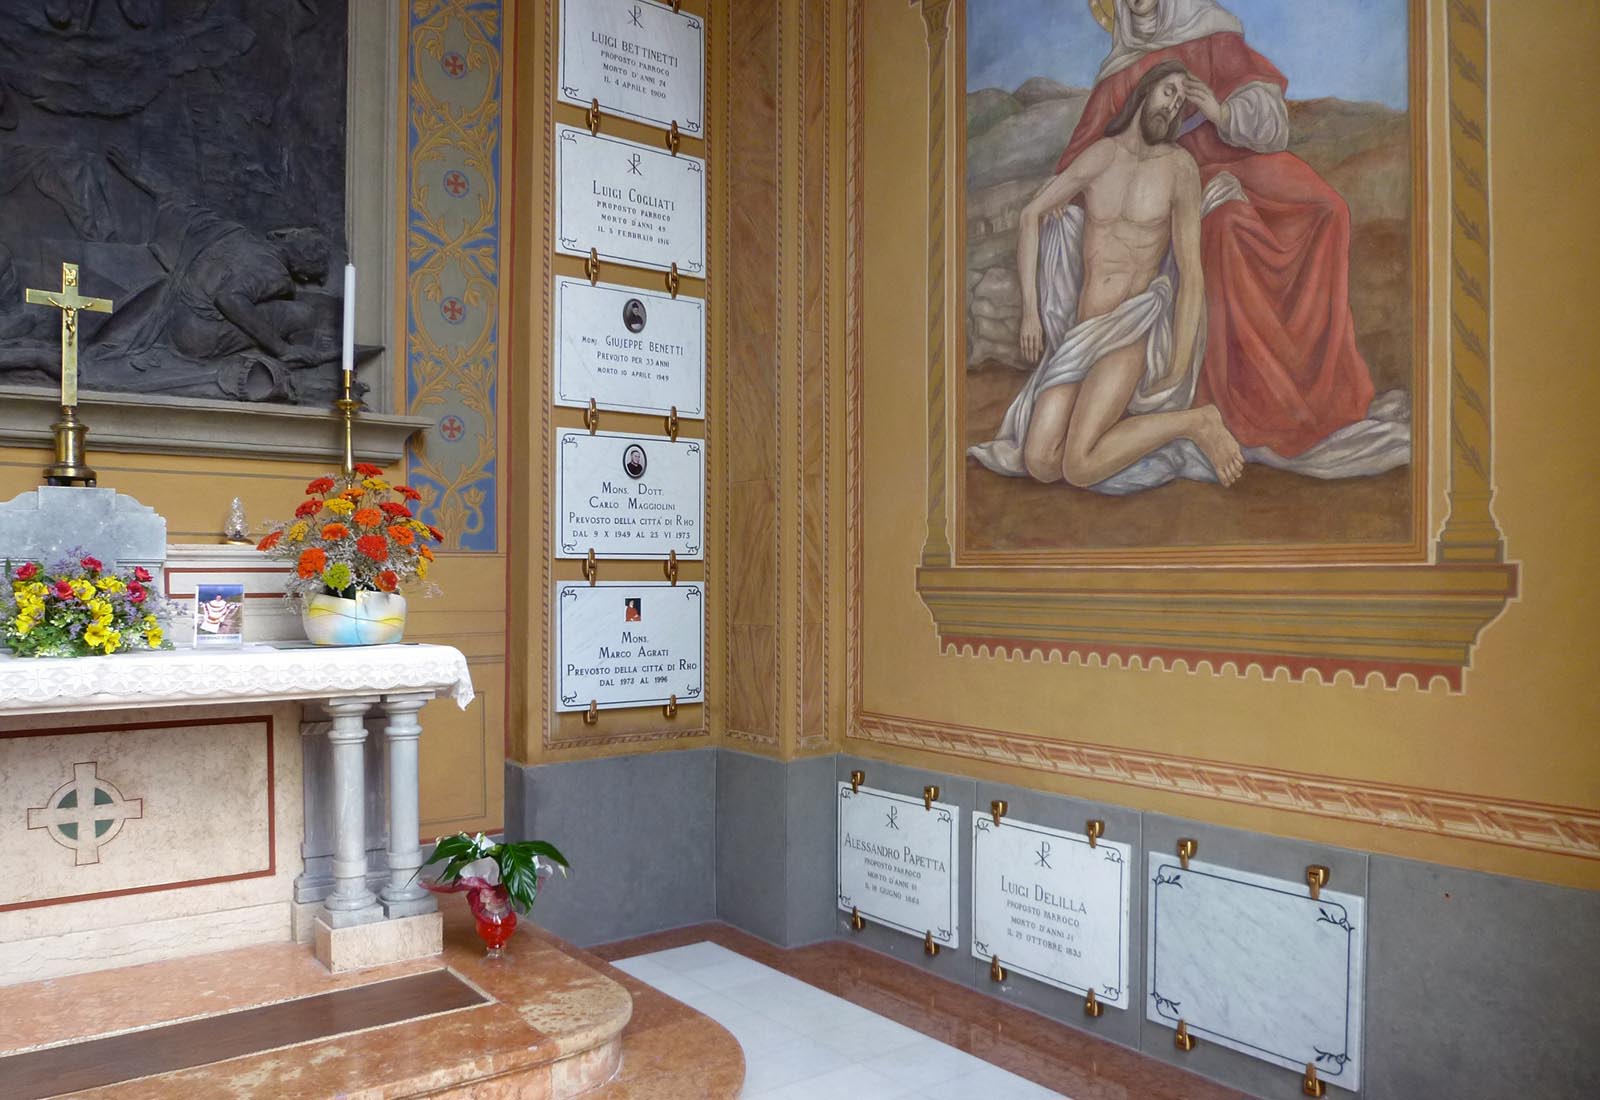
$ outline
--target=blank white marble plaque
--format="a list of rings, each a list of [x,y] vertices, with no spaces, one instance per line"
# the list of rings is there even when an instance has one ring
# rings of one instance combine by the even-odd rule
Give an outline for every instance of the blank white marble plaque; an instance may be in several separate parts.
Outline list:
[[[682,560],[699,560],[702,556],[704,457],[701,441],[614,433],[596,433],[567,429],[556,433],[557,475],[556,521],[558,558],[583,558],[591,548],[599,558],[665,558],[674,550]]]
[[[674,156],[665,149],[568,126],[557,126],[555,135],[557,167],[556,239],[559,252],[586,257],[595,249],[600,259],[665,271],[676,263],[682,275],[701,277],[705,275],[705,162],[689,155]]]
[[[838,905],[846,913],[856,908],[862,916],[922,939],[930,931],[935,942],[945,946],[959,947],[957,883],[959,879],[959,841],[956,806],[935,802],[928,809],[921,798],[865,787],[853,792],[848,782],[838,784]]]
[[[665,414],[676,408],[680,417],[704,419],[705,371],[705,303],[701,299],[606,284],[591,286],[586,280],[560,276],[555,280],[554,347],[556,405],[585,408],[592,398],[600,409]]]
[[[973,811],[973,956],[987,961],[994,956],[1017,974],[1083,995],[1092,987],[1101,1003],[1127,1009],[1132,851],[1129,845],[1103,839],[1091,848],[1087,836],[1002,817],[997,827],[988,811]]]
[[[1364,898],[1324,888],[1320,900],[1312,900],[1307,886],[1192,860],[1186,871],[1175,857],[1158,856],[1151,859],[1148,942],[1150,989],[1148,1019],[1174,1027],[1181,1018],[1192,1034],[1294,1071],[1314,1064],[1321,1079],[1353,1091],[1360,1088],[1364,969]]]
[[[650,0],[562,0],[560,24],[560,100],[587,108],[597,99],[604,112],[667,128],[676,120],[683,135],[702,136],[705,74],[703,23],[699,17]]]
[[[555,585],[558,711],[585,711],[593,700],[602,709],[662,705],[675,694],[679,703],[701,702],[704,655],[703,589],[699,583],[681,582],[675,586],[664,583],[602,582],[593,586],[581,581]]]

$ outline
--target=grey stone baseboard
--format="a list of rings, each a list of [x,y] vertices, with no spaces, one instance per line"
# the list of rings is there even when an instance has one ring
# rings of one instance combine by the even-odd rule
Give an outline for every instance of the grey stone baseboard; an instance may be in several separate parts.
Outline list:
[[[1312,862],[1330,866],[1336,889],[1366,898],[1367,948],[1363,1084],[1358,1094],[1333,1086],[1328,1095],[1373,1100],[1510,1100],[1514,1097],[1566,1100],[1600,1095],[1600,892],[1573,890],[1232,829],[962,776],[840,755],[785,762],[727,749],[703,749],[535,767],[507,765],[507,835],[551,839],[574,859],[575,875],[542,893],[535,919],[559,934],[588,945],[719,918],[781,947],[844,938],[1082,1030],[1199,1073],[1263,1100],[1293,1100],[1301,1096],[1299,1076],[1213,1044],[1183,1055],[1174,1049],[1171,1030],[1145,1021],[1144,890],[1135,891],[1131,1007],[1088,1019],[1077,997],[1019,976],[994,984],[987,963],[970,955],[970,838],[962,844],[962,948],[929,959],[914,938],[872,925],[857,934],[836,907],[836,782],[862,768],[870,786],[915,793],[931,783],[964,814],[1004,798],[1014,818],[1074,829],[1091,817],[1106,821],[1106,836],[1135,846],[1141,869],[1152,853],[1170,854],[1178,837],[1197,837],[1205,860],[1294,882]]]

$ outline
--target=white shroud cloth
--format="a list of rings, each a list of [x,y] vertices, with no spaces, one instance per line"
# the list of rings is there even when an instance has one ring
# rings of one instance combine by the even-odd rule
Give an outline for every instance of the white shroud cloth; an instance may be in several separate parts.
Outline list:
[[[995,440],[969,448],[968,453],[996,474],[1025,478],[1023,449],[1035,404],[1043,391],[1082,380],[1103,356],[1148,337],[1145,371],[1128,404],[1129,415],[1182,410],[1191,406],[1206,346],[1203,320],[1191,363],[1173,384],[1157,391],[1150,386],[1166,376],[1173,352],[1173,326],[1179,273],[1171,249],[1149,288],[1103,315],[1076,324],[1083,274],[1083,209],[1072,205],[1045,216],[1041,224],[1038,286],[1045,355],[1009,408]],[[1325,479],[1374,475],[1410,463],[1410,398],[1402,391],[1391,391],[1373,400],[1368,418],[1338,430],[1297,457],[1285,458],[1266,448],[1245,448],[1245,461]],[[1172,441],[1091,488],[1108,495],[1127,495],[1181,478],[1217,482],[1217,475],[1196,444],[1185,438]],[[1202,202],[1202,218],[1227,201],[1247,201],[1236,179],[1224,171],[1207,186]]]

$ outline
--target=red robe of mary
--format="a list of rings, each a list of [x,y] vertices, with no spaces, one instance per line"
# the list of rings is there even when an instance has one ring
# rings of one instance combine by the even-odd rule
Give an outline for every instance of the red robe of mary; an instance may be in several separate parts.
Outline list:
[[[1357,349],[1348,297],[1350,219],[1346,202],[1302,160],[1286,152],[1262,154],[1228,145],[1208,121],[1179,139],[1197,162],[1205,185],[1223,170],[1236,176],[1250,202],[1227,202],[1203,218],[1202,237],[1208,323],[1206,351],[1195,404],[1214,403],[1241,446],[1269,448],[1286,457],[1296,456],[1336,430],[1364,418],[1375,391],[1369,369]],[[1098,138],[1146,71],[1169,58],[1180,61],[1222,101],[1254,81],[1288,87],[1282,74],[1235,33],[1218,33],[1149,54],[1096,85],[1057,170],[1061,171]]]

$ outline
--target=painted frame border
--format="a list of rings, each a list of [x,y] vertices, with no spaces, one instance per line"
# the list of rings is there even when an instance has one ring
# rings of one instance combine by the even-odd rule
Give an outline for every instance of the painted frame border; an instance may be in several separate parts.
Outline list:
[[[1186,796],[1588,860],[1600,860],[1600,811],[1576,806],[1289,770],[895,714],[867,708],[864,661],[864,298],[866,89],[865,0],[849,0],[846,34],[845,278],[845,598],[846,740]],[[1373,610],[1448,613],[1454,620],[1432,642],[1456,663],[1431,657],[1421,671],[1443,668],[1459,680],[1478,635],[1518,593],[1519,568],[1505,562],[1503,541],[1492,515],[1489,254],[1487,0],[1429,0],[1431,13],[1444,7],[1451,113],[1448,132],[1451,172],[1432,186],[1449,189],[1452,200],[1451,244],[1458,254],[1451,278],[1450,513],[1431,565],[1373,569],[1394,595],[1362,602]],[[1326,682],[1341,672],[1360,680],[1360,666],[1336,659],[1213,652],[1062,637],[1059,607],[1053,607],[1038,652],[1076,653],[1084,662],[1131,659],[1219,671],[1230,662],[1242,676],[1250,664],[1261,664],[1267,679],[1281,666],[1298,676],[1315,669]],[[1090,607],[1105,608],[1105,570],[992,570],[980,585],[939,564],[941,526],[932,526],[918,583],[926,601],[935,581],[947,581],[947,601],[967,597],[969,619],[998,586],[1025,576],[1049,603],[1065,580],[1087,574]],[[943,43],[950,0],[909,0],[922,5],[930,42],[930,98],[943,102]],[[1271,574],[1261,570],[1171,572],[1226,583],[1222,606],[1238,606],[1232,595],[1250,591]],[[930,103],[930,169],[942,176],[943,106]],[[944,297],[929,288],[930,364],[943,330]],[[930,281],[943,278],[943,246],[930,241]],[[1359,580],[1358,570],[1305,570],[1324,580]],[[958,625],[951,614],[934,613],[941,635]],[[943,371],[930,371],[930,389],[943,386]],[[943,492],[942,479],[930,478],[929,496]],[[1160,615],[1164,605],[1147,597],[1139,601]],[[1398,623],[1402,636],[1416,635],[1415,624]],[[944,452],[930,448],[935,472]],[[1126,583],[1133,570],[1109,577]]]
[[[1028,656],[1033,654],[1235,668],[1239,674],[1258,664],[1267,677],[1284,668],[1296,680],[1315,670],[1326,682],[1347,671],[1360,683],[1375,674],[1391,688],[1409,675],[1423,689],[1437,676],[1459,693],[1477,637],[1519,593],[1519,567],[1505,560],[1504,540],[1493,517],[1488,160],[1487,0],[1459,0],[1448,5],[1447,42],[1437,56],[1449,63],[1448,191],[1452,212],[1449,382],[1449,518],[1433,547],[1432,564],[1409,549],[1393,564],[1332,565],[1316,561],[1237,559],[1226,563],[1188,553],[1184,564],[1162,555],[1127,568],[1096,561],[1082,566],[963,564],[952,545],[949,481],[955,475],[948,401],[951,347],[960,346],[956,304],[962,283],[951,284],[952,239],[962,233],[961,197],[948,143],[959,122],[948,90],[963,68],[961,49],[965,0],[919,0],[928,39],[929,133],[927,533],[916,583],[946,650]],[[1430,0],[1412,0],[1413,46],[1429,58],[1424,18]]]

